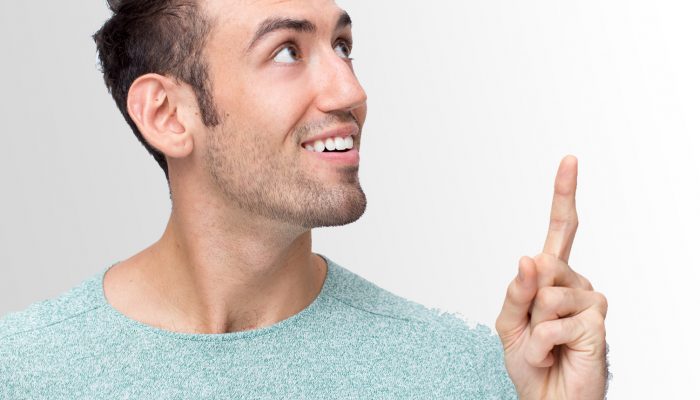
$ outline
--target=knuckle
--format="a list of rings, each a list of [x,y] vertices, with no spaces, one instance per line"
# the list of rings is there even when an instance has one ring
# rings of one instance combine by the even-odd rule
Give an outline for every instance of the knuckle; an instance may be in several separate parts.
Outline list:
[[[597,312],[593,312],[588,315],[585,321],[587,328],[596,331],[601,332],[605,332],[605,321],[603,315]]]
[[[569,215],[567,216],[551,217],[549,224],[549,230],[559,232],[576,232],[578,228],[578,219],[576,215]]]
[[[551,343],[556,340],[559,334],[561,328],[561,324],[557,323],[539,323],[533,330],[532,334],[539,342],[544,343]]]
[[[540,253],[533,257],[533,259],[538,267],[541,265],[547,264],[549,261],[550,256],[548,254],[544,253]]]
[[[603,317],[607,316],[608,305],[608,301],[606,297],[606,296],[599,292],[593,292],[594,294],[596,303],[598,304],[602,312]]]
[[[563,230],[566,226],[568,221],[564,218],[557,216],[551,216],[550,219],[549,223],[550,225],[550,229],[555,230]]]
[[[577,273],[578,277],[579,280],[584,288],[585,289],[590,291],[594,290],[592,285],[590,281],[585,277],[584,276]]]
[[[605,331],[605,322],[604,317],[600,314],[598,314],[593,320],[595,329],[602,332]]]
[[[538,290],[535,301],[539,308],[544,310],[549,311],[556,309],[561,302],[563,297],[561,292],[558,288],[554,287],[544,287]]]
[[[543,259],[545,258],[540,256],[538,260],[536,260],[536,270],[538,274],[541,274],[545,272],[549,269],[549,263]]]
[[[540,260],[536,264],[537,273],[540,278],[540,282],[549,285],[553,283],[556,276],[557,269],[557,265],[556,260],[553,256],[546,254],[542,254],[538,256]]]

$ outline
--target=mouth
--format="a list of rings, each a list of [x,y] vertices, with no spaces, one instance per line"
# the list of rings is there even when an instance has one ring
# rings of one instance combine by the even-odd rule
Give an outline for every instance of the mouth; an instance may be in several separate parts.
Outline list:
[[[348,164],[359,164],[359,153],[355,139],[359,136],[359,130],[356,124],[351,125],[327,131],[322,134],[318,135],[307,140],[301,144],[303,151],[309,153],[313,156],[327,161],[342,162]]]
[[[333,136],[322,139],[311,140],[306,142],[301,145],[306,151],[321,153],[328,153],[332,152],[337,153],[341,153],[350,151],[354,149],[354,137],[351,135],[342,136]]]
[[[355,139],[359,136],[359,127],[355,124],[351,124],[327,130],[320,134],[307,139],[300,145],[308,151],[325,152],[342,152],[353,148]]]

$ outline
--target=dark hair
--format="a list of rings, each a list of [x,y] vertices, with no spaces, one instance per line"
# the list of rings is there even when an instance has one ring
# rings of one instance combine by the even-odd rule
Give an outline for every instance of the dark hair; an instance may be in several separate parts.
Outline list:
[[[96,45],[105,83],[122,114],[136,136],[163,169],[169,184],[168,166],[165,157],[162,153],[148,144],[127,112],[127,99],[129,88],[139,76],[149,73],[173,76],[178,82],[183,81],[190,85],[195,92],[203,123],[207,126],[215,126],[219,124],[219,118],[213,102],[208,77],[208,69],[202,54],[207,37],[211,30],[211,22],[198,5],[198,0],[107,0],[109,7],[113,14],[93,36]]]

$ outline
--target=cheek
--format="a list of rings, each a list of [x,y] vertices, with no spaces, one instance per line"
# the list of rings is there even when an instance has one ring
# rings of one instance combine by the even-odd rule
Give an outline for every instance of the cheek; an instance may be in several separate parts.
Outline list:
[[[266,132],[260,134],[272,135],[281,141],[285,141],[285,136],[303,121],[304,117],[311,108],[314,99],[313,86],[300,77],[289,76],[291,71],[272,71],[280,73],[272,73],[267,76],[249,80],[250,84],[246,85],[240,93],[235,113],[240,118],[250,122]],[[291,138],[295,141],[299,138]]]
[[[287,66],[265,65],[247,65],[238,63],[234,60],[221,59],[213,63],[211,79],[216,103],[219,113],[234,126],[246,131],[246,135],[255,135],[251,138],[240,137],[240,140],[255,140],[255,138],[263,138],[268,142],[273,141],[281,143],[290,140],[287,136],[310,114],[315,97],[315,87],[308,70],[304,65]],[[300,139],[292,137],[294,141]]]

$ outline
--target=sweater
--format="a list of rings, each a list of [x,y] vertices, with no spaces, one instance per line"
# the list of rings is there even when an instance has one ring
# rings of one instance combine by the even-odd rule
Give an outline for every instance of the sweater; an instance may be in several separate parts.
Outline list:
[[[191,334],[160,329],[129,318],[111,306],[104,295],[103,280],[108,266],[57,297],[37,302],[22,310],[0,317],[0,399],[414,399],[518,399],[515,389],[506,371],[500,339],[486,325],[469,323],[458,315],[428,308],[383,289],[336,263],[320,253],[327,264],[327,274],[320,292],[310,305],[288,318],[266,327],[220,334]]]

